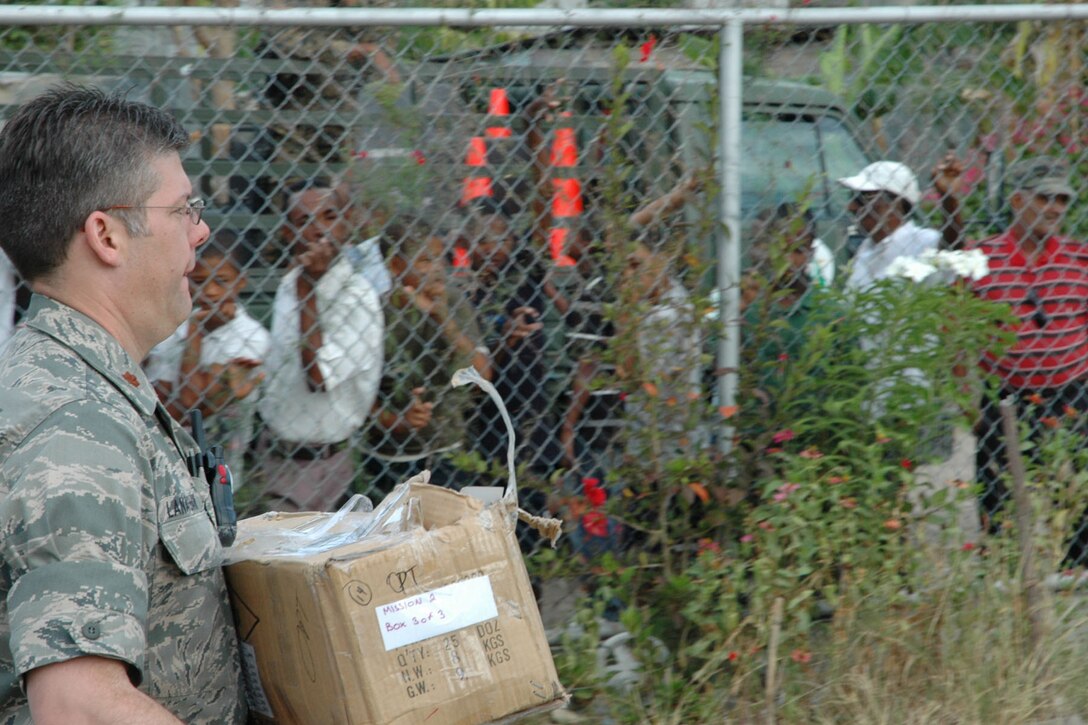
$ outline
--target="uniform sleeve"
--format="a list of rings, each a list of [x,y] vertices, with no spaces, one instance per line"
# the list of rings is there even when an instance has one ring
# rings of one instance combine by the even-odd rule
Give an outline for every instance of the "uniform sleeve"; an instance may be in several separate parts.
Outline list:
[[[317,354],[317,361],[328,391],[357,376],[373,374],[376,386],[383,359],[384,319],[380,302],[371,285],[357,275],[353,275],[340,289],[336,299],[322,305],[321,314],[322,345]]]
[[[11,493],[0,502],[0,550],[11,577],[7,603],[14,668],[21,675],[37,667],[86,655],[104,656],[124,661],[142,671],[148,608],[148,583],[143,564],[150,553],[155,518],[145,521],[150,493],[150,474],[135,433],[117,414],[92,403],[78,402],[55,411],[12,455],[5,466],[13,475]]]

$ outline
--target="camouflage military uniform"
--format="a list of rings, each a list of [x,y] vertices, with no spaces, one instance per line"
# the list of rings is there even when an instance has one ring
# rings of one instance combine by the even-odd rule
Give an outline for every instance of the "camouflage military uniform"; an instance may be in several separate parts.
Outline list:
[[[109,657],[125,662],[140,688],[186,723],[239,723],[245,720],[241,672],[223,576],[217,564],[221,554],[206,485],[189,475],[185,457],[196,448],[190,437],[170,420],[141,369],[112,336],[85,316],[55,301],[35,295],[25,327],[16,332],[0,360],[0,702],[0,723],[29,723],[30,715],[20,678],[31,669],[85,655]]]

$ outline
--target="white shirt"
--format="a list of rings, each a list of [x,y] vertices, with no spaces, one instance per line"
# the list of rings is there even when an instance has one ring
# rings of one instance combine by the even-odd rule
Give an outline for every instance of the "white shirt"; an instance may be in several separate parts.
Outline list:
[[[248,358],[263,361],[267,356],[271,342],[269,333],[261,324],[252,318],[239,303],[234,318],[215,330],[203,336],[199,366],[224,365],[237,358]],[[177,382],[181,367],[181,361],[186,344],[190,324],[187,320],[169,337],[150,351],[145,367],[146,373],[151,381]]]
[[[889,265],[898,257],[916,257],[924,251],[938,248],[941,237],[940,233],[935,230],[919,227],[909,220],[878,244],[868,238],[864,240],[851,263],[851,270],[847,285],[848,289],[863,289],[887,277],[886,271]]]
[[[238,303],[234,319],[203,336],[199,366],[224,365],[237,358],[247,358],[262,361],[266,359],[271,343],[269,332]],[[258,392],[254,391],[249,396],[226,407],[207,419],[206,428],[209,444],[224,446],[227,460],[232,472],[234,491],[242,485],[244,477],[244,455],[253,437],[254,417]],[[151,350],[144,367],[150,380],[167,382],[177,386],[181,371],[181,362],[187,343],[190,321],[185,321],[171,336]]]
[[[375,236],[345,250],[345,254],[351,262],[356,272],[368,281],[379,296],[385,295],[392,288],[392,279],[380,249],[379,237]]]
[[[285,274],[277,290],[273,306],[272,345],[266,366],[265,390],[258,407],[264,421],[276,437],[286,442],[301,444],[330,444],[347,440],[369,415],[377,392],[382,370],[384,322],[380,301],[372,286],[354,270],[350,261],[342,255],[316,284],[317,308],[323,343],[316,356],[326,390],[314,392],[308,388],[301,358],[299,320],[301,306],[295,291],[301,268],[295,268]]]

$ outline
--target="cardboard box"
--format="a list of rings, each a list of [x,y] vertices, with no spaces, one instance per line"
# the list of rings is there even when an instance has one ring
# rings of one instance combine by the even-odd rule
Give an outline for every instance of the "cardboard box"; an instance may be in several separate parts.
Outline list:
[[[267,721],[279,724],[346,725],[473,724],[505,720],[561,705],[568,697],[560,685],[507,508],[500,504],[487,505],[454,491],[428,484],[408,483],[408,497],[419,501],[423,528],[390,537],[379,537],[302,556],[262,555],[228,565],[226,574],[239,632],[252,710]],[[238,541],[243,543],[274,528],[295,527],[313,514],[297,514],[240,521]]]

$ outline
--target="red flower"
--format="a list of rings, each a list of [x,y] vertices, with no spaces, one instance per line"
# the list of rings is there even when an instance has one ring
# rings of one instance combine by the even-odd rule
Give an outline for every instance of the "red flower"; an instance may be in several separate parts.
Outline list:
[[[777,359],[781,362],[785,362],[789,360],[789,358],[788,354],[784,353],[780,353]]]
[[[900,466],[906,470],[911,470],[913,465],[911,460],[905,458],[900,460]]]
[[[757,524],[759,528],[768,531],[773,531],[775,527],[768,521],[762,521]]]
[[[1039,419],[1042,424],[1049,428],[1054,429],[1059,428],[1060,422],[1056,417],[1048,416],[1044,416]]]
[[[795,649],[790,653],[790,658],[797,663],[807,663],[811,661],[812,657],[812,653],[806,650]]]
[[[411,155],[415,161],[419,165],[423,165],[426,163],[426,159],[422,151],[418,150],[412,150]]]
[[[640,45],[640,62],[644,63],[648,61],[656,45],[657,41],[656,36],[650,35],[648,40]]]
[[[1040,394],[1036,393],[1033,393],[1027,396],[1027,401],[1035,405],[1043,405],[1044,400]]]
[[[737,661],[741,655],[736,651],[730,651],[727,657],[728,661],[733,662]]]
[[[600,487],[600,479],[592,477],[585,477],[582,480],[584,494],[589,503],[594,506],[601,506],[607,501],[607,492]]]
[[[972,542],[967,542],[962,545],[961,550],[967,552],[974,550],[977,546]]]
[[[776,444],[790,441],[796,436],[792,430],[793,429],[784,429],[777,432],[773,435],[772,440]]]
[[[827,484],[833,485],[845,482],[847,478],[843,476],[830,476],[827,480]]]
[[[1064,415],[1070,417],[1076,417],[1080,414],[1075,408],[1069,405],[1065,405],[1063,409]]]
[[[597,512],[588,512],[582,516],[582,525],[585,531],[589,536],[594,537],[604,538],[608,536],[608,522],[607,518],[603,513]]]

